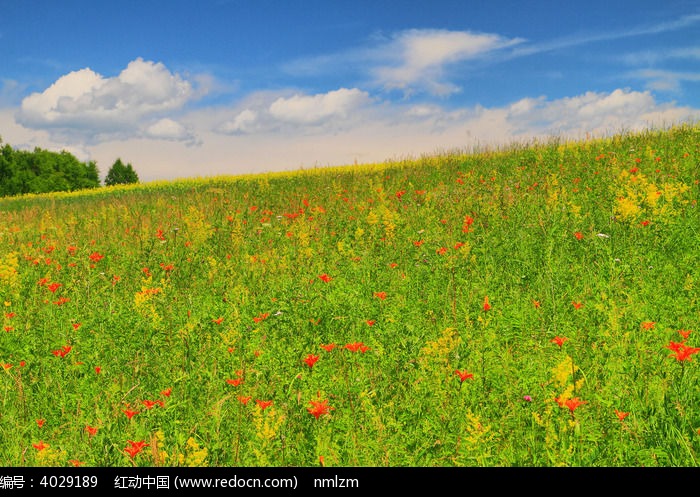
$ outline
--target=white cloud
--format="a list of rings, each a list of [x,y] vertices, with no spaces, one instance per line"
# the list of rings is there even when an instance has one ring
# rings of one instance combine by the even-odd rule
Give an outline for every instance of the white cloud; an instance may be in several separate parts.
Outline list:
[[[651,92],[620,89],[610,92],[589,92],[565,98],[551,99],[544,96],[521,99],[504,106],[487,108],[480,106],[454,108],[433,104],[388,103],[371,100],[367,94],[356,89],[312,95],[263,93],[252,95],[235,109],[216,107],[193,110],[177,119],[163,117],[148,124],[138,136],[121,141],[115,139],[86,145],[81,149],[81,155],[97,161],[98,167],[104,171],[118,156],[132,163],[142,181],[223,174],[234,174],[351,164],[355,162],[381,162],[388,159],[418,157],[425,154],[528,142],[535,138],[600,136],[700,119],[700,109],[679,106],[672,102],[660,103]],[[6,143],[57,149],[46,131],[34,131],[14,124],[9,110],[0,109],[0,125]],[[195,132],[201,143],[200,148],[188,147],[188,140]],[[277,116],[270,109],[276,101]]]
[[[16,116],[17,122],[26,127],[36,129],[45,129],[57,135],[90,141],[98,141],[120,137],[140,136],[165,114],[182,108],[195,95],[191,83],[172,73],[161,63],[155,63],[139,58],[131,62],[117,77],[106,78],[88,68],[75,71],[63,76],[43,92],[31,94],[24,99]]]
[[[654,126],[665,126],[700,118],[700,110],[657,101],[651,93],[620,89],[610,92],[591,92],[560,99],[541,97],[521,99],[505,106],[488,108],[477,106],[452,109],[439,105],[375,102],[362,108],[340,132],[329,125],[316,128],[314,133],[307,133],[308,126],[300,125],[282,127],[269,125],[243,136],[229,136],[213,133],[203,136],[204,142],[198,164],[208,164],[209,171],[197,170],[197,174],[244,173],[351,164],[355,162],[381,162],[388,159],[418,157],[423,154],[505,145],[515,142],[527,143],[534,139],[546,139],[552,136],[575,139],[590,136],[607,136],[617,132],[639,130]],[[255,106],[247,105],[246,109],[267,109],[276,99],[267,95],[268,103]],[[269,119],[270,115],[256,114],[257,123]],[[204,122],[206,112],[193,121]],[[197,167],[197,158],[193,156],[191,163]],[[187,176],[184,168],[179,175]]]
[[[482,34],[463,31],[431,30],[408,30],[400,33],[389,43],[379,49],[388,63],[374,68],[373,72],[377,83],[388,90],[397,89],[409,93],[417,88],[439,96],[445,96],[459,91],[459,87],[447,80],[445,76],[448,65],[483,57],[498,50],[521,42],[521,39],[510,39],[494,34]]]
[[[676,71],[657,69],[642,69],[628,73],[629,77],[646,81],[646,87],[651,90],[675,93],[681,92],[682,83],[686,82],[695,83],[700,82],[700,72],[682,71]]]
[[[337,90],[311,96],[307,95],[297,95],[287,98],[279,98],[272,103],[269,108],[270,115],[278,120],[291,123],[308,124],[318,124],[328,120],[337,118],[342,119],[347,118],[350,113],[357,109],[369,104],[371,100],[368,93],[355,88],[351,89],[341,88]]]
[[[150,138],[182,142],[191,145],[199,144],[200,143],[189,129],[182,124],[170,118],[163,118],[147,127],[144,134]]]
[[[700,114],[698,109],[677,106],[673,103],[658,103],[653,95],[648,91],[643,92],[617,89],[609,93],[589,92],[581,95],[553,100],[548,100],[544,97],[523,99],[508,106],[506,122],[513,133],[581,135],[588,132],[597,135],[609,134],[629,130],[637,130],[652,126],[661,126],[698,118]]]
[[[224,134],[244,134],[253,132],[258,128],[257,124],[258,120],[259,112],[246,108],[235,116],[232,120],[226,121],[217,127],[218,131]]]
[[[417,93],[427,92],[432,95],[445,96],[461,91],[460,87],[453,82],[453,70],[461,68],[464,62],[482,62],[498,55],[504,55],[499,51],[524,42],[522,38],[508,38],[496,34],[436,29],[411,29],[397,32],[389,37],[376,37],[364,46],[335,53],[297,59],[284,64],[282,70],[295,76],[310,77],[322,75],[344,76],[349,81],[361,80],[357,86],[379,88],[390,91],[397,90],[407,96]]]
[[[683,30],[692,26],[700,22],[700,14],[692,14],[682,16],[676,19],[643,26],[636,26],[620,29],[581,33],[570,36],[521,47],[515,50],[513,56],[523,56],[538,53],[563,49],[598,42],[650,35]]]
[[[354,88],[341,88],[330,92],[308,95],[299,93],[280,95],[269,93],[261,93],[250,97],[232,117],[228,117],[215,127],[216,131],[223,134],[256,134],[272,132],[289,132],[293,134],[300,132],[318,132],[323,133],[329,130],[346,129],[362,118],[366,109],[370,108],[373,100],[367,92]]]

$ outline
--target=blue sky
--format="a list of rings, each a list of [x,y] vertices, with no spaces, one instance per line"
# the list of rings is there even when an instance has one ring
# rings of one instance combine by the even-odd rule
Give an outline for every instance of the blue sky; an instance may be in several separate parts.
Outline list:
[[[0,0],[0,138],[17,148],[68,150],[83,160],[95,160],[103,175],[118,157],[134,166],[142,181],[225,174],[239,174],[391,160],[560,136],[580,138],[700,119],[700,2],[678,0],[590,1],[395,1],[145,0],[116,2]]]

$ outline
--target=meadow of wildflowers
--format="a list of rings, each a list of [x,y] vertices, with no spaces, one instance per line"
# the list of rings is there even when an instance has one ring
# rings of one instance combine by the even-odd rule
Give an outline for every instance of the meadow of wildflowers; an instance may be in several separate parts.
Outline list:
[[[0,199],[0,400],[0,466],[697,466],[700,449],[700,301],[700,127],[686,125],[579,142],[556,140],[469,154],[450,154],[377,164],[250,176],[206,178]]]

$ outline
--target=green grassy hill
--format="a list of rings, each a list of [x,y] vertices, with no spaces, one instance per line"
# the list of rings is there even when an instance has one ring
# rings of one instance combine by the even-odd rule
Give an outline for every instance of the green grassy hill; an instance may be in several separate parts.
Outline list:
[[[454,154],[388,163],[247,176],[205,178],[0,199],[0,299],[4,331],[0,333],[1,466],[697,466],[700,446],[700,414],[697,409],[700,260],[700,128],[690,125],[581,142],[555,141],[462,155]]]

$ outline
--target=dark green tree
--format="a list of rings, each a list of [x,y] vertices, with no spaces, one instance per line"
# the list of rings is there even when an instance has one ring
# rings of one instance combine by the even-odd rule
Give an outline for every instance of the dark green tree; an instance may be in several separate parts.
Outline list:
[[[137,174],[130,163],[126,165],[118,158],[109,170],[105,179],[105,185],[108,186],[123,184],[138,183],[139,179]]]
[[[58,153],[36,148],[32,151],[14,149],[8,144],[4,144],[0,150],[0,195],[9,196],[30,193],[44,193],[58,191],[69,191],[99,187],[100,183],[97,167],[93,161],[82,163],[71,154],[65,151]]]

